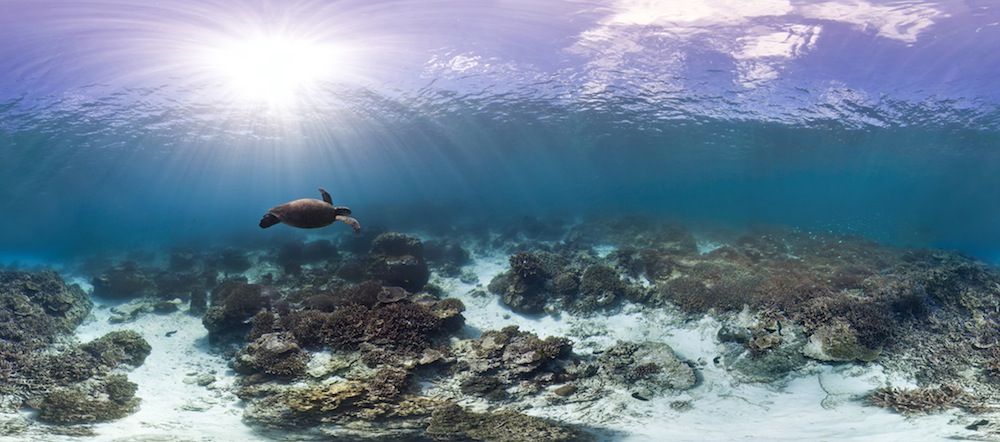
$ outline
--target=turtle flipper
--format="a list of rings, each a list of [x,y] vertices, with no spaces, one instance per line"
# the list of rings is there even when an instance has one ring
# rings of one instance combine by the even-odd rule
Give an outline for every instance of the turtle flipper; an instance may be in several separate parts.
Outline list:
[[[348,216],[339,215],[335,217],[337,221],[340,221],[351,226],[356,234],[361,232],[361,225],[357,220],[353,218]]]
[[[339,207],[335,207],[336,214],[342,216],[347,216],[352,214],[352,212],[349,208],[341,206],[337,206]]]
[[[325,189],[321,188],[318,189],[322,196],[323,201],[327,203],[332,205],[332,200],[331,196]]]
[[[264,215],[260,221],[259,226],[262,228],[267,228],[272,226],[281,222],[279,218],[273,214],[269,212]]]

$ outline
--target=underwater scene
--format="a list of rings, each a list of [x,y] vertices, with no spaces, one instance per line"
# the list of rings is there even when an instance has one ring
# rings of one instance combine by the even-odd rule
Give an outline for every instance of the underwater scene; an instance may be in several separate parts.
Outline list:
[[[211,441],[1000,441],[1000,3],[980,0],[384,0],[161,0],[0,0],[0,441],[206,442]]]

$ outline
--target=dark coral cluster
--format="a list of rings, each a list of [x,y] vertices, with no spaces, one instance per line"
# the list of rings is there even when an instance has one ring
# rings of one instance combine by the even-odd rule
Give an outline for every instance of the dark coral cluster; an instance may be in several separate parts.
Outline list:
[[[122,418],[137,409],[139,399],[135,397],[136,387],[118,370],[141,365],[152,350],[140,333],[126,330],[112,332],[92,341],[79,345],[73,343],[69,336],[91,310],[92,303],[78,286],[69,286],[54,272],[5,272],[0,272],[0,316],[3,320],[0,335],[0,403],[13,408],[27,406],[38,410],[37,418],[44,422],[59,424],[83,424]]]
[[[398,286],[412,292],[419,292],[429,280],[430,272],[424,256],[424,248],[422,243],[419,239],[398,233],[385,233],[375,238],[372,244],[371,252],[367,258],[366,273],[369,278],[381,281],[386,285],[393,286]]]
[[[75,285],[67,285],[55,272],[32,272],[1,271],[0,276],[0,340],[31,349],[51,343],[56,337],[69,333],[79,325],[87,315],[92,307],[92,303],[80,287]]]
[[[540,313],[547,310],[563,308],[576,312],[591,312],[604,310],[617,306],[623,299],[638,297],[642,289],[625,281],[618,270],[608,265],[597,263],[595,257],[568,249],[561,253],[545,251],[519,252],[509,256],[509,270],[498,275],[489,283],[489,290],[500,296],[502,301],[513,310],[524,313]]]
[[[912,389],[880,388],[870,393],[867,399],[873,405],[894,410],[904,414],[918,414],[938,411],[954,407],[969,408],[978,408],[979,406],[972,403],[972,399],[966,392],[956,385],[943,385],[938,387],[929,387]]]
[[[481,413],[470,412],[455,405],[438,408],[432,415],[426,433],[435,440],[450,441],[486,441],[505,442],[541,440],[559,442],[569,442],[594,440],[593,436],[578,429],[549,420],[525,415],[512,411]]]

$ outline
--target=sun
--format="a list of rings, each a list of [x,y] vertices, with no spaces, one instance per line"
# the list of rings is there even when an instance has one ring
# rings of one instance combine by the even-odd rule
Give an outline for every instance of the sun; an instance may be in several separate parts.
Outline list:
[[[207,47],[201,55],[205,66],[221,85],[225,94],[239,100],[278,106],[288,106],[307,99],[313,94],[318,94],[323,83],[332,79],[342,51],[333,44],[298,37],[277,34],[273,35],[259,35],[243,38],[229,38]]]

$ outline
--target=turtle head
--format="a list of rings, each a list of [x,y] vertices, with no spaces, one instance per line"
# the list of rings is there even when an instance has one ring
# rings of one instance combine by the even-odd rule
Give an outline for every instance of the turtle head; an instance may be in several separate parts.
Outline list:
[[[335,209],[336,215],[341,216],[345,216],[350,215],[353,213],[352,212],[348,207],[338,206]]]

